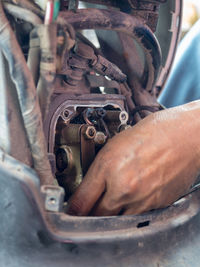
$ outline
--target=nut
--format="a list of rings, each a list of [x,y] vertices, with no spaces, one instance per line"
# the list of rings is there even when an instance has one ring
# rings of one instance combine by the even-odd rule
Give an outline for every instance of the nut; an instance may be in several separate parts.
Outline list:
[[[91,126],[87,126],[84,132],[84,134],[85,138],[90,140],[95,138],[96,134],[96,130],[95,127]]]

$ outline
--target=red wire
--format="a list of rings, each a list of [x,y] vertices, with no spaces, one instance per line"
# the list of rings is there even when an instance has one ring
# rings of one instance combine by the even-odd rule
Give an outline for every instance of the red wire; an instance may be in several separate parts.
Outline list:
[[[43,22],[47,25],[50,24],[53,20],[54,6],[54,2],[52,0],[48,0],[50,1],[47,1],[46,9],[45,18],[45,22]]]

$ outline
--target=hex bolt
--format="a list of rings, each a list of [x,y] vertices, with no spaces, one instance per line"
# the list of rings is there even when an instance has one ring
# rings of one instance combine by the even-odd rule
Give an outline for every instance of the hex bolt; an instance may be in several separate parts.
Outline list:
[[[95,138],[96,134],[96,130],[94,126],[86,126],[86,129],[84,131],[84,135],[86,139],[90,140]]]

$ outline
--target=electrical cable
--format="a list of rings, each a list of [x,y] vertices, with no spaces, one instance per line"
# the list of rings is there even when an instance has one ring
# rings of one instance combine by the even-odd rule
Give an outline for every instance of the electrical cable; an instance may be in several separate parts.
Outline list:
[[[46,6],[45,17],[44,24],[47,25],[51,24],[53,20],[54,12],[54,1],[52,0],[48,0]]]
[[[52,174],[50,165],[47,154],[46,141],[44,135],[40,109],[32,76],[28,68],[20,47],[16,39],[16,37],[5,15],[2,4],[2,1],[0,1],[0,44],[2,51],[6,58],[8,62],[9,66],[10,75],[16,87],[18,98],[26,132],[30,147],[31,152],[33,159],[34,168],[38,174],[41,184],[54,184],[54,178]]]
[[[3,4],[8,3],[9,3],[14,5],[28,10],[39,16],[41,18],[45,17],[44,16],[44,12],[32,1],[26,0],[2,0]]]
[[[12,4],[6,3],[4,3],[4,7],[7,12],[13,16],[19,19],[21,19],[25,21],[30,23],[35,26],[43,23],[42,22],[42,21],[39,16],[38,16],[31,11],[27,9],[20,7],[17,6]]]

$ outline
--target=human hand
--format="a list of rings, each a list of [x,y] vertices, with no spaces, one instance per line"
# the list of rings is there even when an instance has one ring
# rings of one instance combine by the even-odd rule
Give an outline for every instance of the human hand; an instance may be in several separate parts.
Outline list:
[[[108,216],[120,214],[138,214],[153,209],[165,207],[171,204],[187,192],[199,174],[200,168],[200,139],[199,135],[200,125],[200,102],[196,101],[179,107],[158,112],[150,115],[135,126],[118,134],[110,140],[101,150],[85,176],[82,183],[69,201],[68,214],[84,216],[86,215],[103,216]]]

